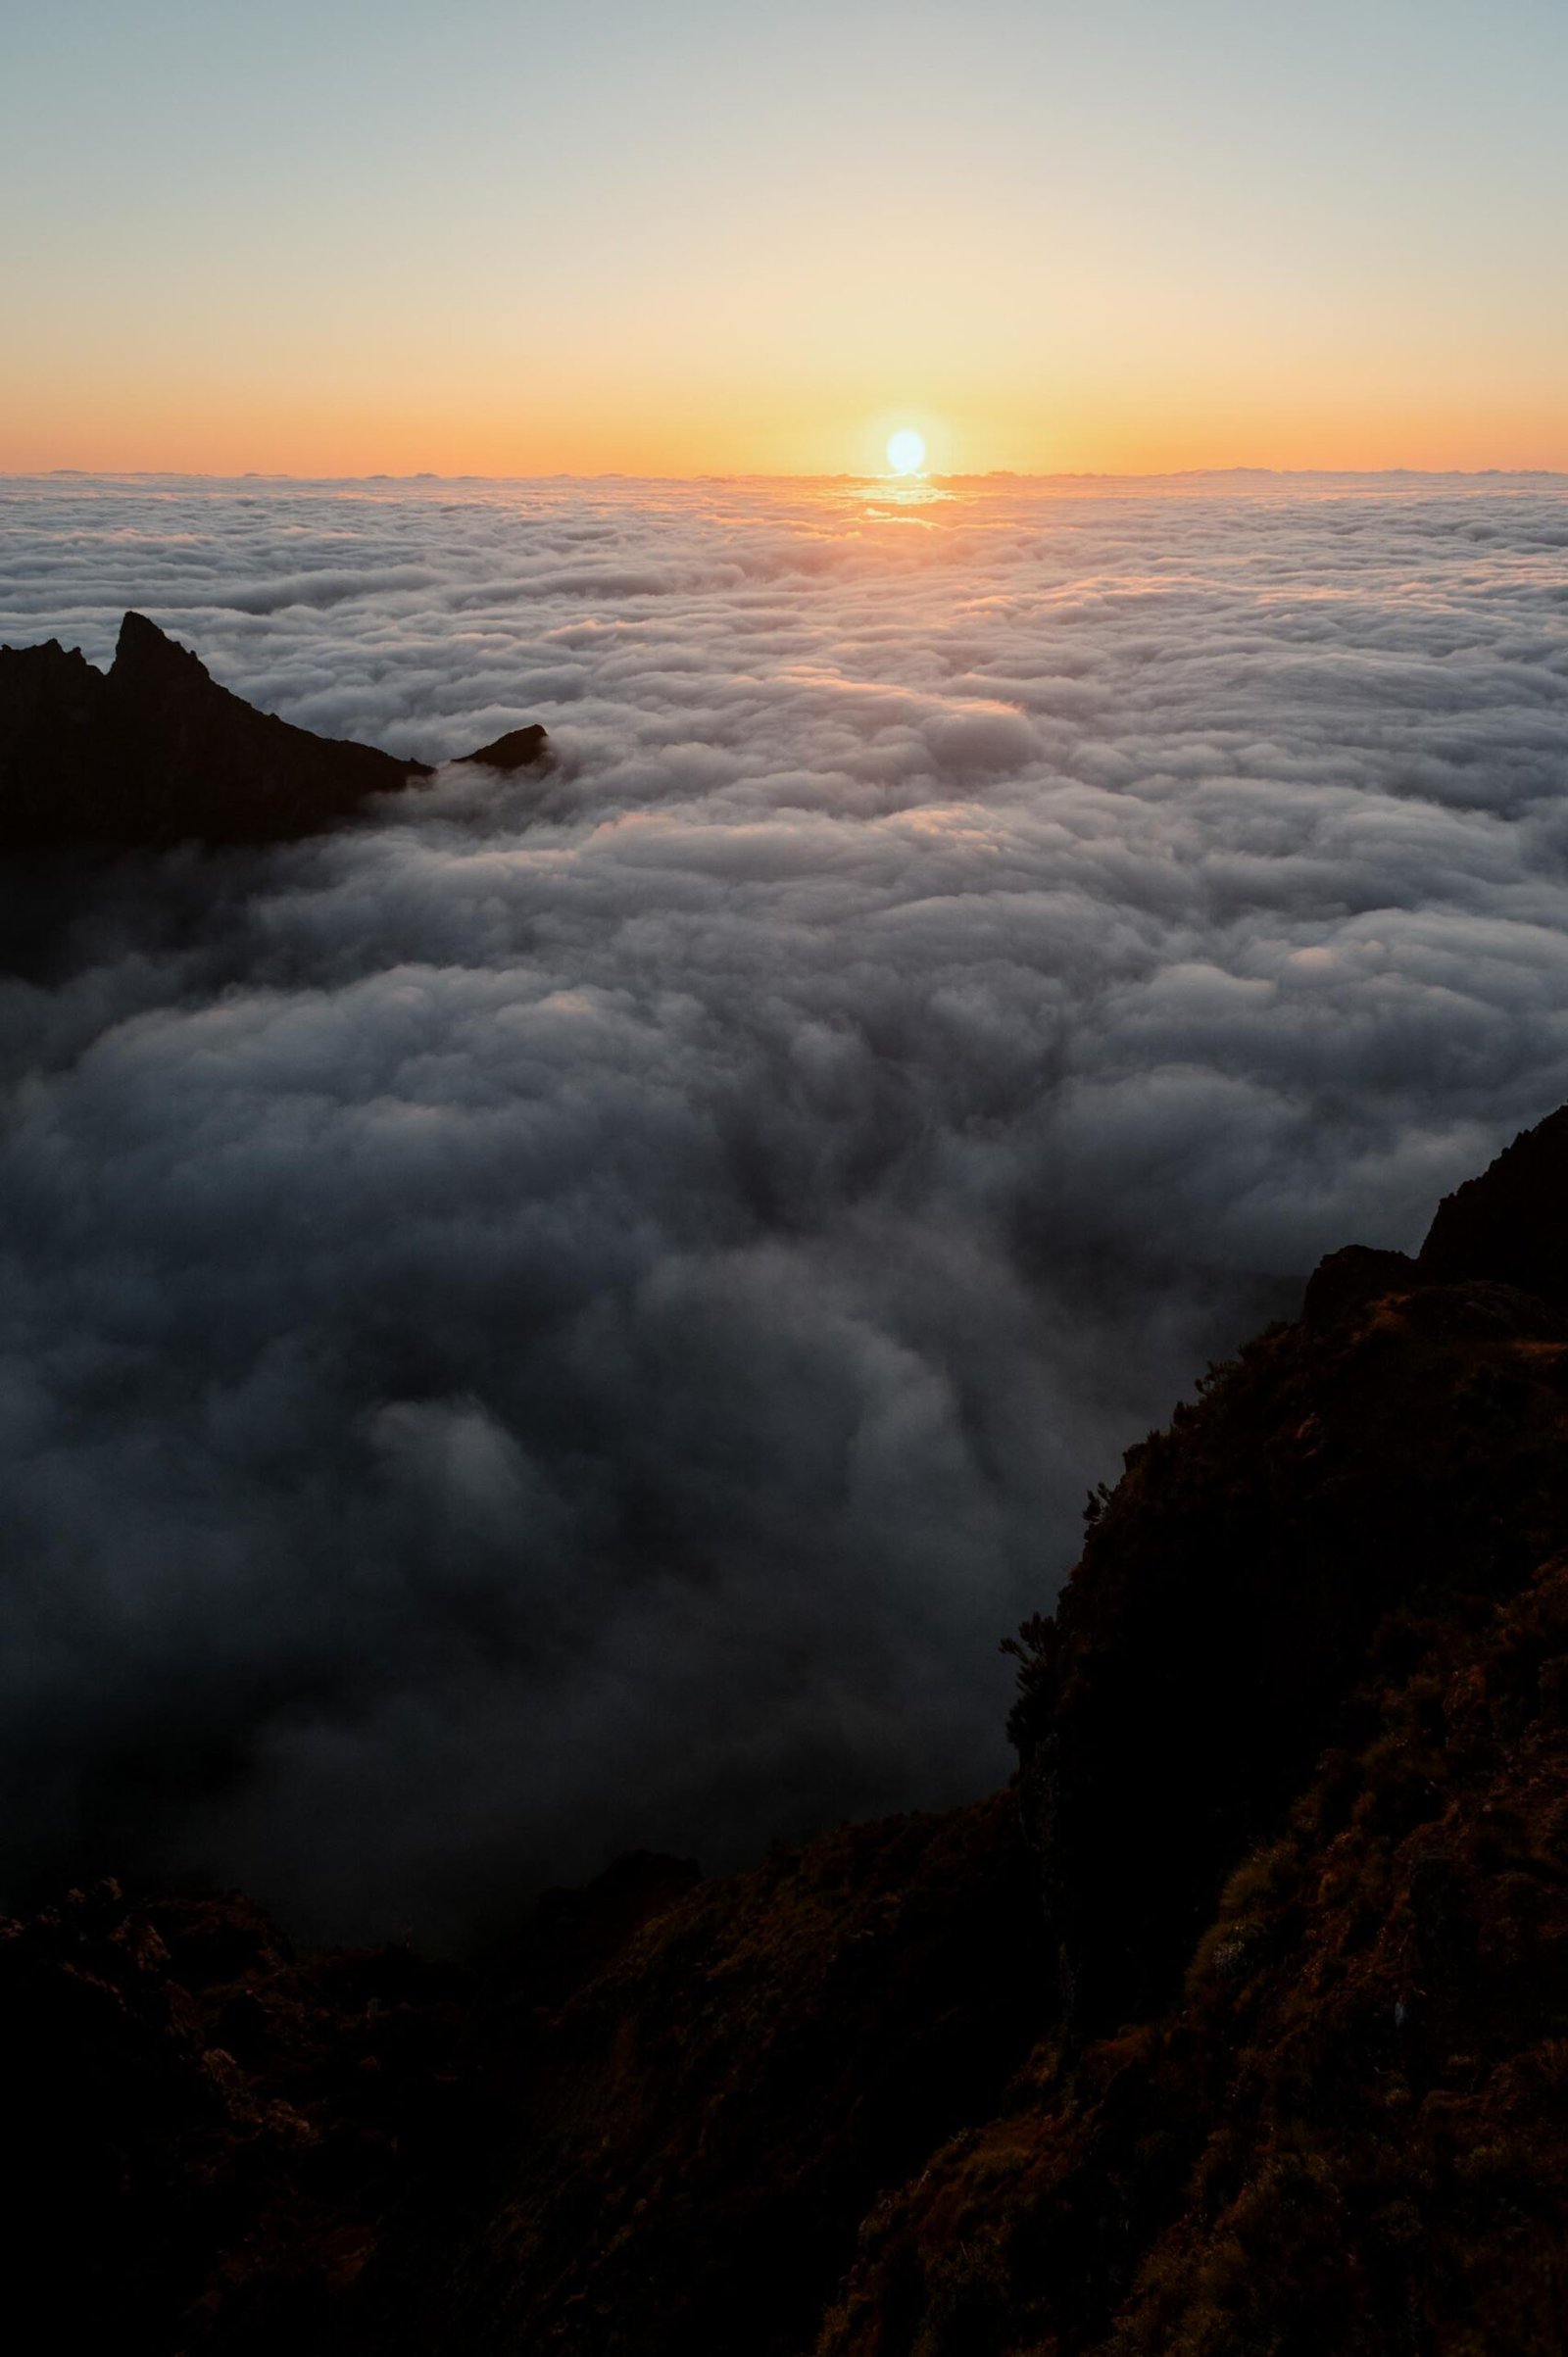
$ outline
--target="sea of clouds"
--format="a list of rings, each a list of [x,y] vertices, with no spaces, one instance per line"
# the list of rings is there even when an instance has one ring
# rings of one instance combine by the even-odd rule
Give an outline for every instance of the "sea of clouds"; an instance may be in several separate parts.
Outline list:
[[[3,1839],[14,1891],[63,1872],[207,1873],[249,1885],[308,1930],[463,1939],[538,1888],[644,1842],[726,1862],[836,1816],[950,1799],[1005,1774],[1004,1632],[1050,1600],[1076,1552],[1085,1490],[1342,1242],[1414,1246],[1440,1194],[1568,1095],[1568,482],[1550,479],[956,485],[949,498],[854,485],[42,480],[0,483],[0,639],[59,637],[106,663],[127,605],[196,647],[220,681],[297,722],[440,760],[537,717],[557,748],[546,778],[453,770],[337,837],[267,854],[132,862],[67,903],[34,877],[4,880],[11,970],[0,982],[0,1736],[12,1791]]]

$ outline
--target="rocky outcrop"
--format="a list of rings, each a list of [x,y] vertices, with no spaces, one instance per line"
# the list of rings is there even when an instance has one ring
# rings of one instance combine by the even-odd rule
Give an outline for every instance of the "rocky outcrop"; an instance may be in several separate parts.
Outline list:
[[[213,846],[269,843],[317,833],[340,823],[375,795],[396,792],[431,774],[432,763],[399,758],[352,741],[324,738],[262,712],[215,682],[199,659],[138,614],[128,612],[107,675],[53,640],[35,648],[0,648],[0,855],[160,847],[186,840]],[[508,769],[545,758],[545,731],[517,730],[474,758]]]
[[[1554,1116],[1446,1203],[1419,1257],[1348,1250],[1316,1272],[1299,1321],[1268,1330],[1130,1454],[1054,1614],[1021,1633],[1015,1789],[952,1814],[843,1828],[741,1875],[704,1882],[672,1861],[633,1860],[585,1893],[553,1899],[484,1982],[456,1985],[406,1957],[293,1960],[239,1902],[140,1908],[92,1894],[10,1934],[0,2004],[46,2097],[23,2123],[55,2210],[74,2199],[171,2348],[521,2357],[1557,2357],[1568,2297],[1568,1308],[1557,1280],[1568,1239],[1568,1117]]]
[[[1131,2357],[1548,2357],[1562,2346],[1568,2185],[1568,1583],[1560,1559],[1541,1564],[1511,1596],[1481,1593],[1450,1609],[1424,1597],[1388,1621],[1298,1793],[1234,1860],[1178,1981],[1158,2008],[1064,2051],[1048,2036],[977,2136],[955,2140],[874,2208],[816,2345],[822,2357],[1029,2357],[1042,2350]]]
[[[1214,1371],[1169,1429],[1129,1450],[1123,1482],[1097,1520],[1054,1617],[1025,1631],[1023,1691],[1013,1729],[1022,1756],[1021,1792],[1059,1962],[1064,2019],[1087,2036],[1155,2012],[1171,1997],[1234,1862],[1276,1825],[1351,1708],[1375,1653],[1417,1615],[1482,1615],[1514,1595],[1568,1534],[1568,1322],[1552,1297],[1494,1279],[1513,1221],[1505,1212],[1495,1230],[1476,1203],[1475,1275],[1434,1255],[1336,1254],[1312,1280],[1302,1320],[1253,1342],[1234,1366]],[[1556,1130],[1559,1201],[1568,1211],[1568,1123]],[[1504,1158],[1495,1203],[1507,1205],[1514,1171]]]
[[[1483,1175],[1466,1183],[1442,1203],[1420,1254],[1422,1275],[1435,1278],[1458,1274],[1521,1286],[1568,1311],[1568,1222],[1564,1210],[1564,1185],[1568,1162],[1568,1106],[1520,1137]]]
[[[0,2036],[9,2136],[19,2166],[9,2203],[8,2271],[19,2303],[73,2345],[116,2345],[135,2352],[265,2344],[269,2331],[322,2346],[343,2321],[384,2207],[395,2198],[422,2145],[445,2133],[461,2032],[462,1978],[396,1949],[297,1960],[278,1932],[242,1899],[225,1895],[130,1907],[115,1884],[98,1884],[24,1924],[0,1926]]]
[[[879,1828],[808,1845],[786,1878],[719,1884],[669,1913],[562,2017],[553,2069],[536,2080],[505,2194],[462,2232],[458,2272],[412,2326],[409,2350],[555,2348],[637,2357],[750,2349],[784,2357],[1293,2357],[1554,2352],[1561,2346],[1568,2160],[1568,1335],[1552,1273],[1568,1221],[1568,1119],[1526,1137],[1468,1191],[1462,1250],[1447,1207],[1420,1258],[1351,1250],[1323,1264],[1300,1320],[1264,1333],[1130,1456],[1056,1610],[1022,1635],[1016,1793],[936,1824],[885,1880]],[[904,2140],[859,2145],[864,2109],[893,2075],[905,2086]],[[920,2038],[991,2004],[995,2043],[955,2038],[944,2073],[929,2071]],[[922,1982],[906,1907],[953,1944],[947,1978]],[[986,1875],[1027,1874],[1036,1908],[982,1900]],[[1533,1257],[1511,1252],[1526,1196],[1537,1216]],[[795,2206],[808,2185],[822,2195],[813,2234]],[[863,1937],[873,1907],[888,1909],[888,1938]]]
[[[455,2194],[481,2213],[498,2164],[519,2136],[516,2087],[535,2067],[542,2026],[583,1982],[605,1973],[644,1922],[692,1887],[696,1870],[680,1860],[630,1858],[582,1891],[548,1893],[510,1955],[504,1987],[489,1998],[476,1971],[423,1960],[405,1946],[297,1954],[281,1931],[240,1894],[221,1892],[132,1901],[111,1881],[77,1891],[24,1922],[0,1922],[0,2075],[15,2169],[8,2203],[8,2280],[16,2307],[45,2319],[61,2345],[113,2346],[140,2357],[175,2351],[367,2357],[388,2345],[384,2300],[368,2300],[364,2283],[389,2236],[421,2251],[454,2231],[443,2206]]]
[[[1130,1456],[1054,1616],[1023,1632],[1019,1788],[1054,1966],[1038,2047],[991,2124],[878,2205],[819,2342],[823,2357],[968,2357],[969,2352],[1099,2351],[1102,2357],[1231,2357],[1231,2352],[1549,2352],[1561,2342],[1568,2173],[1568,1335],[1558,1279],[1568,1229],[1568,1120],[1555,1115],[1443,1206],[1422,1254],[1336,1253],[1313,1277],[1301,1321],[1263,1334]],[[896,2300],[919,2327],[889,2333]]]
[[[465,762],[482,765],[510,773],[520,767],[532,766],[544,758],[547,744],[546,731],[538,723],[506,733],[479,750],[461,758]]]
[[[987,2121],[1033,2039],[1044,1962],[1031,1875],[1008,1794],[961,1811],[844,1828],[799,1849],[780,1849],[752,1873],[704,1883],[651,1920],[615,1960],[552,2015],[518,2082],[511,2151],[469,2214],[449,2219],[446,2243],[389,2242],[368,2292],[393,2348],[471,2357],[549,2349],[566,2357],[642,2357],[646,2351],[786,2357],[812,2347],[826,2302],[854,2259],[861,2223],[882,2188],[907,2181],[950,2136]]]

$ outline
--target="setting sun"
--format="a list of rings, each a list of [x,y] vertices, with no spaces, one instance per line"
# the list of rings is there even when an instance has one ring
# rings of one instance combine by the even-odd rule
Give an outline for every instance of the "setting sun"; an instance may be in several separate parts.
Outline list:
[[[913,429],[904,429],[893,433],[887,445],[887,459],[892,471],[901,475],[911,475],[920,471],[925,463],[926,447],[923,437]]]

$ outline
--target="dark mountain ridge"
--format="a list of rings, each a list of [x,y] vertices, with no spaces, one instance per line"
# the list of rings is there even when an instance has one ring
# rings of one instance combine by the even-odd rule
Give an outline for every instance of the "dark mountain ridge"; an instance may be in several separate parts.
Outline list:
[[[142,2349],[518,2353],[625,2357],[1543,2357],[1563,2347],[1568,2296],[1568,1107],[1443,1203],[1419,1257],[1350,1249],[1320,1265],[1296,1322],[1269,1328],[1129,1455],[1054,1614],[1021,1632],[1015,1788],[951,1814],[845,1828],[725,1879],[647,1858],[543,1904],[526,1939],[484,1978],[420,1964],[404,1952],[300,1958],[239,1898],[128,1903],[108,1886],[8,1931],[0,1948],[0,2011],[31,2202],[77,2221],[73,2271],[43,2277],[57,2329],[106,2329]]]
[[[219,846],[270,843],[317,833],[342,822],[372,796],[400,791],[433,773],[433,763],[392,756],[365,744],[322,737],[256,709],[213,680],[200,659],[132,611],[123,616],[113,666],[106,674],[55,640],[28,648],[0,647],[0,856],[81,850],[154,849],[183,841]],[[509,770],[545,756],[546,732],[537,727],[514,731],[468,759]]]

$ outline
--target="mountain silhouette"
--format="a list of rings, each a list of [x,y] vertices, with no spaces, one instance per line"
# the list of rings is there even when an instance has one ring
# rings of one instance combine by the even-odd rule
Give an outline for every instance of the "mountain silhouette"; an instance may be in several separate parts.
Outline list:
[[[322,737],[257,709],[214,681],[200,660],[136,612],[123,616],[113,665],[106,674],[55,640],[30,648],[0,648],[0,856],[50,851],[150,849],[186,841],[212,846],[270,843],[318,833],[345,821],[372,796],[397,792],[432,774],[433,764],[346,740]],[[544,730],[515,730],[470,760],[507,769],[543,760],[548,746]]]

